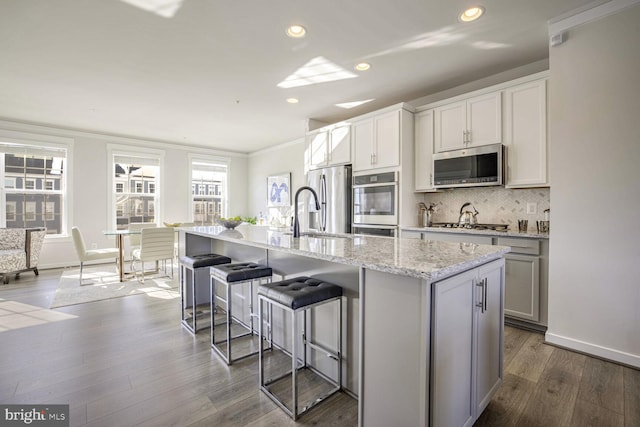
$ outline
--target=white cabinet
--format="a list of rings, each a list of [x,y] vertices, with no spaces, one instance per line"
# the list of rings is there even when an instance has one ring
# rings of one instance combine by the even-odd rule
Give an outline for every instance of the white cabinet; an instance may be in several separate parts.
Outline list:
[[[545,186],[549,184],[548,180],[547,165],[546,80],[539,80],[505,89],[505,131],[504,144],[506,148],[507,165],[506,186],[512,187]]]
[[[506,266],[505,309],[505,315],[525,320],[538,322],[540,318],[540,241],[533,239],[503,238],[498,238],[497,244],[512,247],[511,252],[505,255]]]
[[[341,164],[348,164],[351,160],[351,131],[349,125],[342,125],[329,128],[324,128],[306,135],[309,164],[309,168],[313,169]]]
[[[501,383],[503,358],[502,350],[503,338],[503,319],[502,301],[504,285],[504,260],[500,259],[473,270],[433,284],[432,292],[431,393],[431,426],[470,427],[480,415]]]
[[[400,122],[401,116],[400,111],[392,111],[378,116],[353,123],[353,146],[354,151],[353,162],[353,172],[365,170],[399,166],[400,162]]]
[[[415,156],[414,175],[414,187],[415,191],[433,191],[433,153],[434,149],[433,144],[433,110],[427,110],[414,115],[414,150]]]
[[[435,122],[434,126],[435,142],[435,152],[442,152],[476,146],[488,145],[502,142],[502,93],[497,91],[435,108]]]

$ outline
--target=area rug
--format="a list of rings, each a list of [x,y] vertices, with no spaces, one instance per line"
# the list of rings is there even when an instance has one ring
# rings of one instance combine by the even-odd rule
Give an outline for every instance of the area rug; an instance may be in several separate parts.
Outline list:
[[[148,294],[155,297],[166,299],[179,297],[178,282],[178,272],[174,270],[174,279],[160,274],[150,274],[145,277],[144,284],[132,277],[124,282],[119,282],[119,277],[114,268],[103,266],[84,268],[83,274],[82,287],[79,283],[79,268],[64,271],[61,277],[50,307],[54,308],[140,294]]]

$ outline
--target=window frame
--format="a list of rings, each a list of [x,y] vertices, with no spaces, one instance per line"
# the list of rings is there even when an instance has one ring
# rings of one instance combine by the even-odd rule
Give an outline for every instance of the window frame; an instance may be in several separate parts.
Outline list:
[[[37,134],[21,131],[14,131],[0,128],[0,152],[4,153],[3,144],[25,146],[25,152],[30,147],[34,147],[34,152],[38,150],[60,151],[64,153],[64,170],[60,184],[60,188],[51,191],[58,192],[61,196],[60,211],[61,209],[60,229],[59,233],[45,235],[46,240],[59,239],[68,239],[70,236],[71,224],[73,224],[73,214],[72,210],[74,190],[73,186],[74,178],[74,146],[75,142],[73,138],[41,134]],[[4,169],[0,172],[3,184],[0,188],[0,227],[6,227],[6,194]],[[17,207],[13,201],[8,203],[14,206],[14,219],[17,212]],[[10,190],[19,190],[14,179],[14,186]],[[10,191],[15,194],[18,191]]]
[[[230,188],[231,166],[231,158],[227,157],[212,156],[190,153],[188,157],[188,165],[189,171],[188,179],[190,192],[189,215],[192,221],[196,222],[196,215],[209,215],[209,203],[214,204],[214,201],[219,200],[222,205],[220,216],[224,217],[228,216],[230,200],[229,192]],[[222,187],[219,195],[214,191],[212,194],[204,189],[200,190],[199,186],[194,183],[193,177],[195,166],[199,163],[209,164],[213,166],[222,166],[226,168],[226,179]],[[207,201],[194,201],[194,196],[202,197],[206,197]],[[202,204],[197,213],[195,208],[198,203]]]
[[[165,180],[164,173],[165,156],[164,151],[145,147],[139,147],[116,144],[107,144],[107,183],[109,191],[109,196],[108,201],[109,205],[107,219],[108,223],[107,227],[113,230],[117,229],[116,195],[115,164],[116,157],[128,157],[140,159],[140,163],[144,164],[145,160],[150,160],[158,164],[159,175],[156,179],[156,183],[154,195],[154,224],[158,225],[162,224],[162,206],[163,201],[162,194]],[[129,192],[133,194],[140,194],[130,190]],[[127,193],[125,191],[117,194]],[[144,191],[144,183],[142,180],[143,186]]]

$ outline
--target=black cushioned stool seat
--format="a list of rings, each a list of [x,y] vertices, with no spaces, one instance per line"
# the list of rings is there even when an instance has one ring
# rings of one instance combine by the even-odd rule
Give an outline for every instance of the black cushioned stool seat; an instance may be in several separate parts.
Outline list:
[[[257,347],[262,345],[262,341],[254,342],[258,335],[254,327],[254,318],[258,316],[254,311],[254,281],[261,282],[271,282],[272,269],[267,266],[250,262],[216,265],[210,268],[211,300],[211,347],[217,353],[230,365],[235,361],[258,353]],[[248,295],[246,299],[248,303],[248,315],[242,316],[243,308],[233,301],[231,286],[235,286],[249,283]],[[250,338],[244,340],[243,347],[233,345],[234,349],[232,355],[232,340],[248,337]],[[215,316],[220,311],[225,311],[225,321],[216,323]],[[217,337],[216,332],[220,335],[221,326],[224,326],[224,337]],[[220,293],[216,288],[217,284],[222,285],[225,289]],[[242,314],[234,315],[236,310]],[[237,333],[238,328],[243,333]]]
[[[294,420],[317,404],[340,390],[342,386],[342,300],[343,290],[340,286],[317,279],[304,276],[258,286],[260,334],[260,341],[262,342],[264,325],[267,324],[267,335],[265,339],[270,343],[269,349],[274,351],[273,328],[284,329],[284,325],[272,325],[273,307],[277,307],[290,314],[291,336],[289,340],[291,364],[290,371],[285,373],[275,372],[277,364],[265,366],[265,349],[261,346],[259,350],[259,371],[260,389]],[[317,327],[307,328],[307,311],[330,302],[338,302],[337,312],[336,351],[313,341],[312,333]],[[299,402],[298,396],[306,393],[298,393],[299,384],[297,377],[302,369],[307,369],[319,379],[315,382],[322,381],[328,386],[318,388],[326,390],[318,396],[310,397],[308,392],[305,402]],[[316,355],[310,359],[316,361],[322,356],[327,356],[337,362],[335,378],[320,372],[308,363],[308,355]],[[265,320],[263,303],[267,305],[268,318]],[[303,318],[303,328],[299,330],[299,318]],[[286,381],[287,387],[276,386],[282,381]],[[291,395],[279,397],[290,390]],[[316,316],[313,324],[322,320]],[[302,349],[298,349],[296,343],[302,343]],[[282,317],[282,321],[287,321],[286,317]],[[312,381],[306,384],[310,388]]]
[[[201,280],[197,279],[198,274],[201,269],[221,264],[227,264],[231,262],[231,258],[218,254],[210,253],[205,254],[186,256],[180,257],[180,266],[181,306],[181,323],[188,331],[194,334],[205,328],[198,329],[197,323],[198,317],[197,310],[198,300],[197,298],[198,294],[197,289],[200,285]],[[190,280],[187,280],[187,271],[190,271]],[[206,298],[205,303],[211,299]]]
[[[342,288],[337,285],[312,278],[304,277],[300,277],[262,285],[258,289],[258,294],[287,306],[294,310],[323,301],[328,299],[337,297],[342,295]]]
[[[211,274],[215,276],[216,279],[224,280],[228,283],[249,280],[263,277],[272,276],[272,268],[263,265],[252,263],[234,263],[232,264],[222,265],[211,269]]]

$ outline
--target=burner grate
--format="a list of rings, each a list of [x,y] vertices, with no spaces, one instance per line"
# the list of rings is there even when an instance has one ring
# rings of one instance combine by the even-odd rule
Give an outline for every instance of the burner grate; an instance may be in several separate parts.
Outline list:
[[[458,229],[456,228],[465,229],[482,230],[503,231],[508,231],[508,224],[475,224],[461,225],[457,223],[435,223],[431,226],[439,228],[449,228]]]

